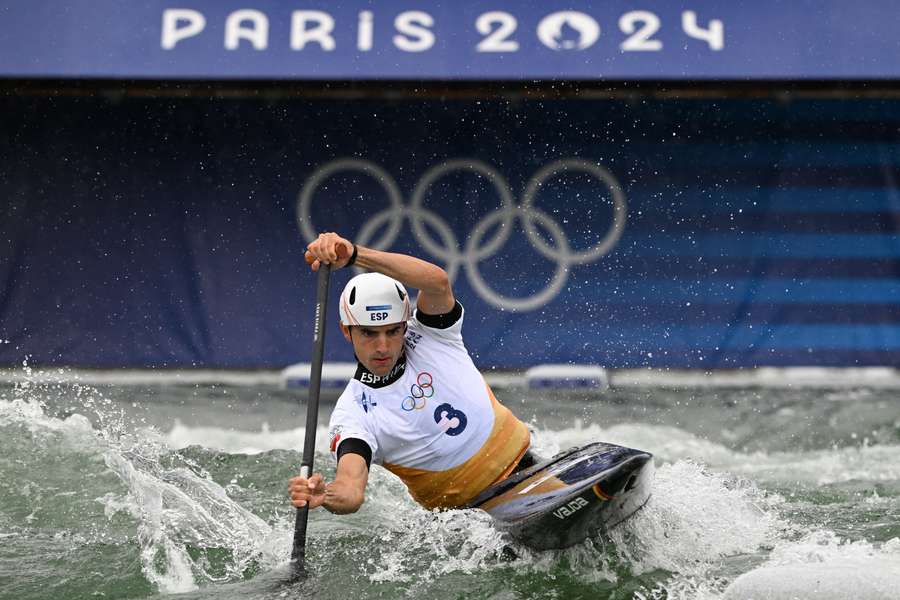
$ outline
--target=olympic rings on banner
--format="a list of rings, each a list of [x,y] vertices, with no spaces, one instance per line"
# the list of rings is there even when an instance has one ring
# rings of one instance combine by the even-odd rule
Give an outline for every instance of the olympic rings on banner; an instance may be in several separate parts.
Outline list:
[[[580,158],[568,158],[557,160],[539,169],[527,183],[520,205],[516,205],[509,185],[501,173],[486,163],[473,159],[448,160],[427,170],[413,190],[409,206],[404,206],[402,195],[394,178],[380,166],[364,159],[346,158],[332,161],[318,168],[305,182],[298,197],[297,208],[298,225],[307,243],[312,241],[319,235],[311,219],[312,198],[322,183],[337,173],[347,171],[361,172],[373,178],[386,192],[389,205],[369,219],[352,239],[358,244],[382,250],[388,249],[398,238],[405,220],[409,219],[413,235],[421,247],[444,264],[451,281],[455,281],[460,268],[464,268],[470,283],[479,296],[497,308],[514,311],[528,311],[538,309],[554,299],[565,287],[571,267],[595,262],[611,251],[622,236],[627,218],[627,201],[621,185],[611,172],[601,165]],[[582,172],[601,182],[609,191],[613,206],[613,220],[594,245],[582,250],[573,250],[566,232],[552,216],[535,206],[536,198],[543,186],[559,174],[567,172]],[[496,292],[482,277],[477,264],[495,255],[512,234],[516,219],[522,223],[525,235],[535,251],[557,264],[554,274],[545,288],[528,297],[509,297]],[[486,179],[496,191],[500,200],[499,206],[479,220],[462,247],[449,223],[438,214],[423,205],[430,187],[446,175],[459,171],[471,172]],[[539,229],[551,238],[551,243],[544,239]],[[372,239],[383,229],[379,239]]]

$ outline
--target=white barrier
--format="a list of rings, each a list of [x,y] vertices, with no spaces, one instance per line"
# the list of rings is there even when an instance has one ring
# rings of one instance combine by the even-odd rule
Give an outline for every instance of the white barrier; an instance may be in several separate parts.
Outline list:
[[[216,369],[90,369],[65,367],[39,368],[26,367],[0,369],[0,383],[17,384],[54,385],[124,386],[210,386],[219,385],[243,387],[274,387],[280,384],[281,379],[278,371],[266,370]]]
[[[528,387],[534,389],[587,388],[601,390],[609,389],[609,381],[606,370],[596,365],[557,365],[550,364],[533,367],[525,371],[524,376],[520,373],[485,371],[484,376],[489,385],[502,388],[515,387]],[[324,363],[322,374],[322,388],[343,387],[354,375],[357,367],[356,363]],[[281,374],[281,386],[285,388],[308,388],[311,364],[307,363],[299,363],[285,368]]]
[[[604,390],[609,389],[609,379],[606,369],[598,365],[580,364],[547,364],[533,367],[526,370],[525,375],[525,380],[529,388],[534,389],[586,388]]]
[[[341,362],[325,362],[322,367],[321,387],[325,389],[343,388],[354,375],[357,368],[357,363]],[[281,371],[281,388],[307,388],[310,383],[311,363],[298,363],[287,367]]]
[[[607,369],[595,365],[540,365],[524,371],[484,370],[483,374],[488,384],[496,388],[578,388],[594,390],[637,388],[727,388],[731,387],[777,389],[850,389],[859,388],[900,390],[900,369],[889,367],[858,367],[848,368],[794,367],[782,368],[766,367],[730,370]],[[89,369],[60,367],[48,368],[0,368],[0,384],[61,384],[141,386],[177,386],[216,385],[305,389],[309,383],[310,363],[299,363],[280,370],[147,369]],[[355,373],[356,363],[334,363],[323,364],[323,387],[335,389],[343,387]]]
[[[614,370],[611,374],[611,384],[613,388],[652,387],[695,388],[726,388],[730,387],[780,389],[803,389],[818,388],[841,389],[851,388],[900,389],[900,370],[892,367],[759,367],[745,369],[704,371],[696,370],[643,369]]]

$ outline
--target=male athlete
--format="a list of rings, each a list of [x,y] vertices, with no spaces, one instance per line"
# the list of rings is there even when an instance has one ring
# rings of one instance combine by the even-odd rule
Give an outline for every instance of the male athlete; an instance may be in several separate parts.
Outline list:
[[[531,437],[526,426],[497,401],[469,356],[462,340],[463,307],[454,297],[447,274],[442,268],[415,257],[360,247],[334,233],[323,233],[307,247],[306,258],[314,272],[324,263],[339,268],[354,264],[370,272],[351,278],[341,295],[339,308],[343,335],[352,345],[359,364],[355,375],[339,398],[330,419],[330,448],[338,463],[334,480],[326,484],[321,474],[289,479],[289,489],[293,506],[324,507],[334,514],[354,513],[362,505],[370,466],[374,461],[400,477],[416,501],[428,509],[462,507],[495,482],[535,462],[528,450]],[[405,285],[420,290],[413,315]]]

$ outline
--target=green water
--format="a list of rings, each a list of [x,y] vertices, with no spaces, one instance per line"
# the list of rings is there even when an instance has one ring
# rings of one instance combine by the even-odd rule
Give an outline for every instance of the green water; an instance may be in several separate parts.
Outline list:
[[[293,586],[286,581],[294,514],[286,499],[286,482],[298,466],[303,439],[303,396],[275,389],[230,387],[88,387],[65,383],[1,387],[0,396],[0,599],[177,597],[229,599],[322,598],[592,598],[732,598],[731,582],[759,567],[822,569],[859,565],[877,578],[900,576],[900,405],[895,390],[624,390],[595,395],[499,390],[498,397],[535,428],[537,446],[545,454],[598,439],[643,449],[656,455],[654,494],[646,508],[610,535],[564,551],[533,553],[501,536],[484,513],[472,511],[427,512],[414,504],[399,481],[378,467],[373,468],[365,505],[357,514],[339,517],[315,510],[309,525],[309,579]],[[323,428],[335,398],[328,397],[321,411],[317,462],[327,477],[334,473]]]

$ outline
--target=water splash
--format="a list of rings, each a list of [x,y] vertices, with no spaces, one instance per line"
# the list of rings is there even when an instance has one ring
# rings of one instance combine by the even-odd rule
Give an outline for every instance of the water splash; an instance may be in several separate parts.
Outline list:
[[[98,530],[98,519],[82,506],[73,502],[73,495],[95,504],[109,523],[125,515],[135,529],[143,575],[163,592],[189,591],[207,582],[237,581],[285,561],[289,547],[281,530],[275,529],[233,500],[197,463],[170,449],[158,432],[127,419],[123,410],[99,390],[79,384],[29,381],[27,369],[23,380],[0,395],[0,424],[9,443],[26,444],[11,452],[16,456],[41,455],[40,465],[51,465],[85,455],[75,469],[60,469],[49,476],[61,479],[48,481],[46,472],[40,489],[71,489],[66,506],[83,514],[69,514],[72,526],[86,520],[90,527]],[[32,488],[23,471],[20,481],[8,482],[33,513],[24,522],[38,522],[42,499],[31,492]],[[104,475],[113,473],[124,486],[124,492]],[[29,436],[15,435],[14,429],[26,431]],[[48,519],[60,511],[47,510]],[[99,541],[106,533],[94,531]],[[47,408],[52,398],[54,408]]]
[[[658,468],[652,501],[626,524],[611,531],[608,538],[598,537],[569,549],[537,553],[519,545],[496,529],[487,514],[476,510],[433,512],[418,508],[395,477],[373,469],[370,493],[362,511],[330,532],[321,561],[348,560],[347,538],[359,540],[361,529],[354,532],[355,526],[367,526],[366,552],[349,557],[350,564],[359,565],[348,575],[375,584],[402,584],[409,589],[425,588],[433,582],[454,575],[499,571],[511,581],[533,578],[564,578],[578,586],[602,584],[611,586],[621,579],[643,574],[676,573],[683,579],[671,584],[687,589],[689,576],[713,592],[725,586],[714,584],[714,574],[725,558],[756,553],[762,547],[770,547],[784,527],[774,510],[782,499],[765,493],[746,481],[711,473],[696,463],[681,461]]]
[[[623,424],[604,427],[594,424],[584,425],[580,420],[576,420],[571,428],[559,430],[548,430],[534,429],[534,441],[536,450],[540,455],[550,456],[565,448],[585,445],[600,440],[628,447],[651,450],[656,457],[671,461],[687,459],[709,463],[718,463],[729,460],[736,454],[721,444],[702,439],[686,431],[669,426],[638,424]]]
[[[848,447],[806,452],[755,453],[751,455],[736,455],[722,466],[759,480],[789,485],[804,484],[815,486],[824,486],[855,481],[900,482],[900,463],[895,459],[900,453],[900,445],[884,445],[870,446],[864,444],[858,447]]]
[[[562,551],[535,553],[518,546],[494,528],[486,514],[475,511],[428,512],[415,504],[400,481],[382,469],[372,469],[366,503],[357,515],[338,518],[320,510],[311,515],[310,565],[328,581],[320,597],[373,594],[389,597],[436,597],[463,585],[474,597],[526,598],[538,596],[731,599],[729,588],[742,575],[784,569],[820,574],[846,564],[875,565],[874,578],[890,575],[890,563],[900,563],[900,541],[869,542],[861,538],[885,540],[898,532],[888,518],[897,506],[895,444],[848,446],[779,452],[741,452],[668,425],[628,424],[607,427],[580,423],[557,430],[538,429],[535,435],[545,454],[599,439],[654,451],[658,464],[654,498],[633,519],[609,534]],[[287,560],[293,512],[287,505],[282,486],[296,461],[303,428],[274,430],[255,419],[252,431],[176,423],[162,435],[119,410],[134,398],[114,387],[99,390],[78,384],[26,383],[16,388],[0,388],[1,449],[26,465],[18,470],[0,460],[7,482],[1,482],[0,536],[6,544],[19,544],[41,526],[52,528],[101,567],[66,568],[80,577],[84,590],[101,590],[95,575],[109,559],[101,550],[112,536],[118,565],[134,565],[134,578],[163,593],[189,590],[192,598],[280,597],[255,585]],[[876,533],[866,513],[855,516],[852,531],[826,532],[817,509],[819,500],[844,503],[844,488],[859,493],[850,500],[885,522]],[[335,473],[324,428],[319,428],[317,464],[328,478]],[[743,478],[774,485],[776,492],[765,492]],[[28,469],[39,472],[46,485],[28,476]],[[792,495],[798,481],[811,490]],[[844,484],[859,475],[863,483]],[[197,403],[191,410],[212,410]]]
[[[179,455],[172,455],[162,443],[145,433],[139,445],[120,452],[111,450],[105,453],[105,463],[127,486],[131,513],[139,517],[138,536],[145,573],[150,580],[167,592],[189,591],[196,588],[195,576],[202,581],[229,581],[240,579],[248,569],[255,569],[273,529],[265,522],[230,499],[223,488],[211,480],[207,473]]]
[[[797,539],[785,540],[778,544],[763,565],[736,578],[724,591],[723,597],[727,600],[747,600],[758,597],[766,597],[775,600],[794,598],[800,595],[831,600],[854,598],[869,600],[887,600],[895,598],[900,585],[900,538],[893,538],[882,544],[875,544],[865,541],[847,541],[830,531],[820,530],[805,533]]]
[[[262,423],[259,431],[244,431],[232,429],[226,430],[216,427],[204,427],[188,426],[176,419],[171,429],[165,436],[166,443],[173,449],[182,449],[192,445],[197,445],[231,454],[258,454],[278,449],[295,450],[302,449],[305,433],[304,426],[291,429],[272,430],[267,422]],[[316,453],[328,454],[329,450],[328,428],[320,425],[316,432]]]
[[[650,449],[656,457],[667,461],[690,460],[706,464],[715,469],[749,477],[754,480],[787,485],[806,484],[812,486],[824,486],[860,480],[887,482],[900,481],[900,463],[893,458],[900,455],[900,446],[893,444],[869,444],[865,438],[857,445],[814,450],[769,452],[740,452],[717,443],[702,439],[686,431],[670,426],[638,424],[624,424],[604,428],[594,424],[586,425],[576,422],[573,427],[557,431],[535,430],[535,444],[539,452],[545,455],[552,455],[564,448],[583,445],[599,439],[629,447]]]

